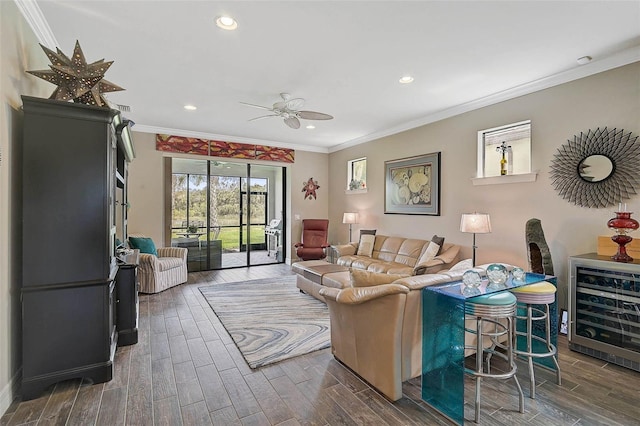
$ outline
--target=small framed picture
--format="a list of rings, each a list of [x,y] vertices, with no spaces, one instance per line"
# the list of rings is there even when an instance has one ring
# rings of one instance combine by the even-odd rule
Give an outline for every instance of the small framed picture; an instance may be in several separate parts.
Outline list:
[[[559,329],[559,333],[562,334],[567,335],[568,331],[568,313],[565,309],[561,309],[560,316]]]

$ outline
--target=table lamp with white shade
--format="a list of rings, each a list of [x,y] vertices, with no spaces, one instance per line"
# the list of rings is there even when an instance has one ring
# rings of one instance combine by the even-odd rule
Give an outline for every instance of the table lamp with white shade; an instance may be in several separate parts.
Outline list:
[[[349,224],[349,242],[353,241],[352,240],[352,225],[358,223],[358,213],[354,212],[345,212],[343,215],[343,224]]]
[[[491,233],[491,226],[489,214],[485,213],[464,213],[461,218],[460,229],[461,232],[473,234],[473,243],[472,266],[476,267],[476,234],[481,233]]]

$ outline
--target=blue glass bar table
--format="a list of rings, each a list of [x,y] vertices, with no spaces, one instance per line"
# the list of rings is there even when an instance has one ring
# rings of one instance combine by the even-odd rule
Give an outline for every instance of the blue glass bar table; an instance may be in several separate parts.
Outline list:
[[[423,327],[422,354],[422,400],[458,424],[464,424],[464,403],[465,305],[466,301],[480,295],[504,291],[514,288],[547,281],[557,286],[557,277],[528,272],[522,281],[513,280],[511,275],[506,283],[500,286],[489,285],[486,279],[482,281],[482,285],[471,294],[467,291],[463,294],[463,283],[459,281],[425,287],[422,294],[423,309],[422,314]],[[553,344],[557,345],[558,318],[556,301],[550,307],[552,333],[551,338]],[[550,358],[542,358],[534,362],[555,371],[555,365]],[[544,338],[544,327],[534,328],[534,334]],[[516,327],[523,332],[526,328],[525,321],[518,321]],[[522,348],[526,343],[524,338],[518,337],[517,347]],[[544,346],[543,342],[534,342],[534,351],[537,344]]]

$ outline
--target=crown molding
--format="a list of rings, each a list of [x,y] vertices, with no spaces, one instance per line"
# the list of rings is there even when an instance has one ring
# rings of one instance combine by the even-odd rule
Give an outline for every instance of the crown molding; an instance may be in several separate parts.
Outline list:
[[[163,134],[204,139],[211,140],[215,140],[229,142],[235,142],[261,145],[291,149],[302,151],[322,153],[329,153],[328,148],[324,147],[318,147],[265,140],[210,133],[207,133],[176,129],[136,124],[132,131],[146,133]]]
[[[367,135],[330,147],[329,154],[377,139],[396,134],[461,114],[549,88],[636,62],[640,61],[640,47],[633,47],[600,60],[530,82],[478,99],[430,114],[425,117],[407,122],[397,126]]]
[[[40,44],[55,51],[59,45],[56,38],[52,32],[50,27],[36,1],[34,0],[13,0],[36,36]]]

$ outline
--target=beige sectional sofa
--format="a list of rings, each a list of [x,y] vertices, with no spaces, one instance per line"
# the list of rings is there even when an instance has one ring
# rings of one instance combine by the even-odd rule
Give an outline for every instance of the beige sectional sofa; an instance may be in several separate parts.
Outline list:
[[[297,262],[292,265],[292,270],[297,273],[297,286],[304,292],[324,301],[324,297],[320,293],[320,289],[326,286],[340,289],[350,286],[350,279],[349,270],[356,269],[395,275],[399,278],[415,275],[425,276],[451,267],[458,258],[460,246],[445,242],[435,256],[428,260],[421,262],[432,240],[414,239],[376,235],[371,256],[358,255],[358,243],[352,243],[333,247],[337,252],[338,257],[336,266],[330,266],[326,261],[307,261]]]
[[[352,265],[350,269],[343,265],[332,265],[319,261],[300,262],[293,265],[293,270],[298,273],[298,287],[310,294],[317,292],[317,297],[326,302],[330,309],[332,353],[335,357],[350,368],[392,401],[402,398],[402,383],[422,374],[422,288],[429,286],[459,280],[467,270],[473,269],[485,276],[488,264],[472,268],[470,258],[454,265],[447,263],[452,268],[422,275],[394,274],[361,269]],[[475,346],[475,335],[467,333],[465,344]],[[469,322],[466,327],[474,329],[475,323]],[[396,271],[395,267],[386,271]],[[510,270],[513,266],[505,265]],[[468,350],[467,355],[474,352]]]
[[[445,242],[433,258],[419,265],[419,261],[424,254],[432,240],[415,239],[376,235],[371,256],[358,255],[358,242],[333,247],[337,252],[338,257],[337,264],[349,267],[376,272],[381,272],[393,274],[419,275],[432,273],[449,268],[458,257],[460,246]]]

